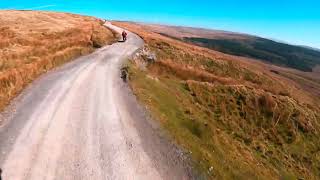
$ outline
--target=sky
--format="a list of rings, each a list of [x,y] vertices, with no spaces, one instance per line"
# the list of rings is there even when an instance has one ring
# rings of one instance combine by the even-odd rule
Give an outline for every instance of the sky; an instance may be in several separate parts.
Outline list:
[[[0,0],[0,9],[19,9],[42,10],[58,11],[89,15],[114,20],[124,20],[175,25],[198,27],[231,31],[250,34],[298,45],[303,45],[320,48],[320,0],[152,0],[69,0]]]

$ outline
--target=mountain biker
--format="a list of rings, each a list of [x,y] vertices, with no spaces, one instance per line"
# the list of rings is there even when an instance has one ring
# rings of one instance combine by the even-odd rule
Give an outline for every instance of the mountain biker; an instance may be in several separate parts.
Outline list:
[[[127,34],[124,30],[122,33],[122,36],[124,43],[127,39]]]

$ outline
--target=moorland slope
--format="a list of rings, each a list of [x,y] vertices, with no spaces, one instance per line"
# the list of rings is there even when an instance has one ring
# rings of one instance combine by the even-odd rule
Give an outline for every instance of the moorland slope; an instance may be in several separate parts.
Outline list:
[[[283,76],[283,71],[269,70],[270,66],[247,58],[225,54],[220,52],[186,43],[146,28],[145,25],[125,22],[115,22],[116,25],[129,29],[142,37],[146,44],[144,49],[128,64],[130,84],[133,91],[138,98],[176,141],[180,145],[192,156],[196,167],[210,178],[217,179],[320,179],[320,143],[319,139],[320,131],[320,114],[318,96],[307,91],[294,81]]]

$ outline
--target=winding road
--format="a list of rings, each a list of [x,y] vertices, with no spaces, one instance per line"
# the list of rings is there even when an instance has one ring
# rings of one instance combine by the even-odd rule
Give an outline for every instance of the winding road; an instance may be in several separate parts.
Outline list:
[[[143,46],[143,41],[137,35],[128,32],[128,40],[124,43],[119,42],[102,48],[89,55],[77,59],[39,78],[20,95],[8,109],[5,119],[0,127],[0,166],[3,171],[3,180],[64,180],[68,180],[131,179],[141,180],[146,179],[191,179],[191,174],[182,152],[167,140],[156,124],[150,120],[139,105],[126,84],[121,81],[119,71],[121,64]],[[107,27],[119,32],[123,30],[106,22]]]

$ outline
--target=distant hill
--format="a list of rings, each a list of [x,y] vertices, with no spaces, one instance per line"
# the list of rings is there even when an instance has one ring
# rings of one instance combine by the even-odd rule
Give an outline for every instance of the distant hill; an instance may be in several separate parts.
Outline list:
[[[308,46],[302,46],[304,45],[300,46],[301,47],[313,50],[318,51],[320,52],[320,49],[318,48],[316,48]]]
[[[163,35],[169,36],[173,38],[183,40],[183,41],[229,54],[259,59],[263,61],[277,65],[294,68],[299,70],[311,72],[316,65],[320,65],[320,51],[315,49],[291,45],[284,43],[259,37],[249,35],[230,32],[204,29],[199,28],[181,27],[154,25],[145,25],[154,31]]]
[[[256,38],[248,40],[212,39],[202,38],[186,37],[182,40],[189,42],[212,49],[226,53],[236,55],[250,57],[259,59],[278,65],[286,66],[304,71],[311,71],[318,64],[320,64],[320,52],[310,49],[286,44],[262,38]]]

